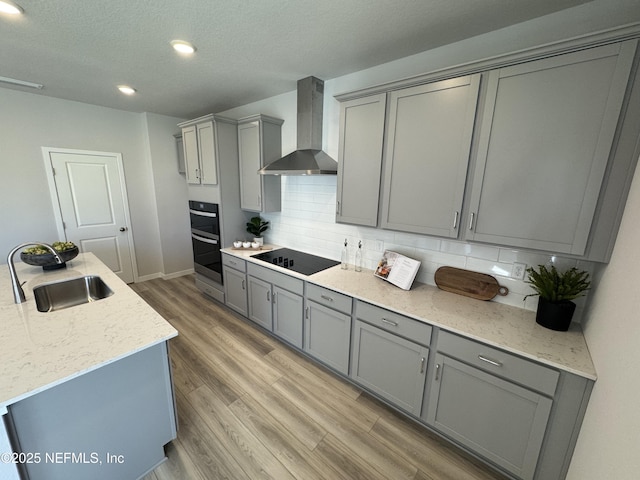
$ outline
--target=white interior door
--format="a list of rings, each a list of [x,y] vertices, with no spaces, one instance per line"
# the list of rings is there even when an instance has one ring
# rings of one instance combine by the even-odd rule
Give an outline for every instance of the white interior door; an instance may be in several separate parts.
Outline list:
[[[128,204],[124,180],[121,155],[116,153],[92,152],[43,148],[54,205],[59,205],[59,230],[63,229],[65,239],[78,245],[81,252],[92,252],[124,281],[131,284],[134,280],[134,275],[132,247],[133,243],[129,225]]]

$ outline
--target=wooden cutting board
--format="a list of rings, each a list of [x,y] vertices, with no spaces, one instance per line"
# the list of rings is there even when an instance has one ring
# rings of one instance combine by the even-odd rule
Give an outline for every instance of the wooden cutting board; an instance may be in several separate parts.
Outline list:
[[[489,300],[493,298],[497,295],[506,296],[509,292],[507,287],[500,286],[498,282],[493,276],[485,274],[457,268],[453,267],[439,267],[435,274],[435,282],[439,289],[481,300]]]

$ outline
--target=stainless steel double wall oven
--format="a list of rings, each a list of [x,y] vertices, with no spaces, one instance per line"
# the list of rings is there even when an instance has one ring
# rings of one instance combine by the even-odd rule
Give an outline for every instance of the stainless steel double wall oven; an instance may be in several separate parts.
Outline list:
[[[189,206],[194,262],[194,270],[198,273],[220,284],[223,284],[221,251],[219,210],[217,204],[195,201],[189,201]]]

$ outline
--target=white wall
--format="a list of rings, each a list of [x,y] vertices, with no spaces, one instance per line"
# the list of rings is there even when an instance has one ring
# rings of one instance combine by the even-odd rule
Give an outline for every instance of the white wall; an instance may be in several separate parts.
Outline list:
[[[185,175],[178,173],[176,145],[174,135],[180,131],[177,126],[183,119],[148,113],[144,113],[144,117],[146,128],[146,142],[148,149],[148,158],[153,176],[153,184],[156,208],[155,212],[148,212],[157,216],[161,257],[161,266],[159,270],[165,277],[182,275],[193,270],[193,259],[191,247],[190,225],[188,211],[188,190]]]
[[[41,150],[41,146],[122,153],[138,271],[139,276],[157,276],[163,272],[163,265],[151,154],[158,155],[154,144],[158,139],[155,116],[149,121],[151,134],[147,133],[147,121],[144,115],[42,96],[35,94],[0,88],[0,198],[0,263],[4,263],[9,250],[18,244],[27,241],[39,241],[52,242],[58,239]],[[174,192],[169,188],[159,188],[166,197],[172,197]],[[185,247],[190,250],[190,241]]]
[[[640,270],[640,222],[640,169],[637,169],[634,178],[611,261],[603,271],[594,290],[591,301],[585,314],[585,333],[590,352],[599,376],[592,394],[568,476],[569,480],[606,479],[634,479],[640,476],[640,456],[637,451],[640,446],[640,410],[637,405],[640,394],[640,380],[637,371],[640,361],[640,326],[638,313],[640,309],[637,275]]]

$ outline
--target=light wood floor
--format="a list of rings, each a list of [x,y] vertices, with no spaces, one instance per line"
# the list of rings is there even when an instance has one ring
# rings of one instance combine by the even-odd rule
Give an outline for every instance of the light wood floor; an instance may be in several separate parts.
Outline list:
[[[284,345],[225,307],[208,299],[197,290],[192,275],[170,280],[153,280],[131,286],[137,292],[179,331],[179,336],[170,342],[179,424],[178,438],[167,446],[168,460],[142,480],[288,479],[311,480],[365,479],[462,480],[503,478],[354,386]]]

